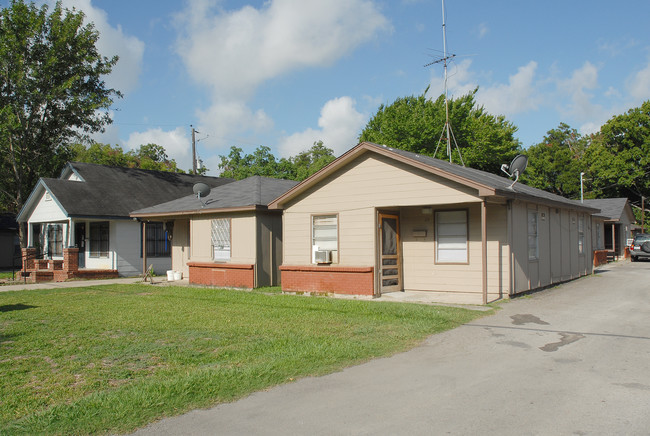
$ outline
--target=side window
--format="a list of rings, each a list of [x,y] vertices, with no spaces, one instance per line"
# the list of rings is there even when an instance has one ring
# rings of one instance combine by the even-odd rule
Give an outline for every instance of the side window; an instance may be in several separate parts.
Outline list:
[[[530,210],[528,212],[528,222],[527,226],[528,230],[528,256],[529,260],[536,260],[539,258],[538,243],[538,212]]]
[[[221,218],[220,219],[211,219],[211,239],[213,255],[213,260],[218,261],[229,261],[231,257],[231,219]]]
[[[435,213],[436,233],[436,263],[468,263],[468,217],[466,209],[459,211],[439,211]]]
[[[585,233],[584,230],[584,215],[580,215],[578,218],[578,253],[580,254],[584,254]]]
[[[338,260],[338,215],[321,215],[312,217],[312,250],[311,259],[312,263],[316,263],[316,251],[331,251],[331,261],[336,263]]]
[[[168,237],[169,233],[162,222],[148,222],[146,225],[146,253],[147,257],[171,257],[171,243]]]
[[[90,222],[90,250],[89,257],[98,258],[105,258],[109,257],[109,222]]]

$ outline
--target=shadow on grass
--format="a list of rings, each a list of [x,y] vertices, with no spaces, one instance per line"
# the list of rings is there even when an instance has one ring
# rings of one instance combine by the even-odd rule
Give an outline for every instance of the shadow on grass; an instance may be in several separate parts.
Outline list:
[[[34,308],[36,308],[39,306],[27,305],[20,303],[16,304],[0,305],[0,311],[1,313],[14,311],[23,310]]]

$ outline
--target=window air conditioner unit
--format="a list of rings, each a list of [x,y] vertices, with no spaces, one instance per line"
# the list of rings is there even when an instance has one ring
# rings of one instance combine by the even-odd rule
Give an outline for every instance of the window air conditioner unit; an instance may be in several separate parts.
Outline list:
[[[318,264],[328,264],[332,262],[331,259],[331,250],[319,250],[315,251],[315,262]]]

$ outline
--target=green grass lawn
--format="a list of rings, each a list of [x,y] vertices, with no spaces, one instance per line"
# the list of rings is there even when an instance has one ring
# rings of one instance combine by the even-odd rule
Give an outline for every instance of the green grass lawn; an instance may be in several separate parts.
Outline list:
[[[12,279],[13,275],[11,271],[0,271],[0,280],[7,279]],[[19,272],[16,272],[16,276],[18,273]]]
[[[107,285],[103,286],[43,291],[0,292],[0,434],[74,434],[127,432],[159,418],[238,399],[253,392],[310,375],[322,375],[375,357],[389,355],[416,345],[428,335],[456,327],[486,313],[457,308],[283,295],[268,290],[249,292],[200,288],[141,285]]]

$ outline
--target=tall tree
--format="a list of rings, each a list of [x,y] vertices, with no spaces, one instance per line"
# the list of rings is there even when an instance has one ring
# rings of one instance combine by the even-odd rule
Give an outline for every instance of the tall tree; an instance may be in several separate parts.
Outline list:
[[[0,12],[0,208],[15,212],[19,210],[40,176],[56,176],[70,156],[69,142],[102,130],[111,120],[107,111],[115,97],[122,97],[118,90],[107,88],[102,78],[110,73],[118,57],[107,58],[101,55],[96,46],[99,35],[92,24],[83,24],[83,13],[63,8],[58,1],[50,13],[47,4],[39,7],[21,0],[12,0],[11,4]]]
[[[589,143],[589,138],[583,137],[574,129],[562,122],[557,128],[548,131],[543,141],[528,148],[525,152],[529,159],[527,168],[521,177],[522,182],[534,187],[569,198],[579,198],[580,192],[580,173],[586,170],[587,165],[584,156]]]
[[[426,96],[428,89],[422,95],[399,98],[389,105],[381,105],[375,115],[367,124],[360,136],[359,140],[384,144],[388,146],[442,159],[448,159],[445,139],[438,146],[445,122],[445,100],[444,95],[433,101]],[[475,102],[476,90],[449,102],[450,123],[463,161],[467,166],[498,174],[502,163],[509,162],[521,150],[520,143],[514,136],[517,128],[502,116],[491,115]],[[452,160],[457,163],[461,162],[452,139]]]
[[[650,100],[645,102],[639,107],[630,109],[627,113],[615,116],[606,122],[601,128],[599,134],[595,135],[591,145],[587,151],[588,171],[590,179],[590,188],[594,194],[600,197],[626,197],[633,201],[640,201],[641,197],[650,197]]]

